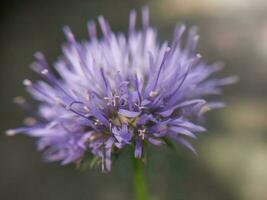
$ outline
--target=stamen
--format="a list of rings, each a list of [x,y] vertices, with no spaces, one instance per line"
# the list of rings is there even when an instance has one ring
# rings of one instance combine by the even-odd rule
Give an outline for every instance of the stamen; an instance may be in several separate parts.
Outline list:
[[[139,134],[138,135],[144,140],[145,139],[145,135],[146,129],[139,129],[138,132]]]
[[[32,82],[28,79],[24,79],[23,81],[23,85],[26,86],[31,86],[32,84]]]
[[[115,96],[117,95],[113,96],[113,106],[116,107],[118,103],[118,101],[117,101],[119,97],[120,96]]]
[[[189,31],[189,34],[186,42],[185,49],[187,51],[191,52],[195,51],[199,37],[197,34],[197,29],[194,25]]]
[[[130,12],[129,23],[129,34],[133,33],[135,31],[136,19],[136,12],[137,11],[133,10]]]
[[[66,107],[67,110],[71,110],[69,109],[75,104],[85,104],[82,102],[78,101],[74,101],[72,102],[68,105]]]
[[[44,60],[45,59],[43,54],[40,52],[36,52],[34,55],[34,57],[38,60]]]
[[[138,78],[136,73],[135,76],[135,85],[137,92],[138,96],[139,104],[141,103],[141,94],[139,90],[139,83]]]
[[[96,25],[93,21],[89,21],[87,25],[88,29],[88,32],[91,39],[95,39],[97,34],[96,29]]]
[[[150,97],[153,98],[155,97],[159,94],[158,91],[151,91],[149,94]]]
[[[97,125],[95,126],[100,125],[100,122],[97,118],[94,123],[94,125]]]
[[[135,103],[134,105],[138,107],[140,111],[141,110],[146,109],[146,107],[144,106],[138,105],[140,104]]]
[[[110,38],[109,37],[109,34],[110,30],[109,26],[105,20],[103,16],[99,16],[98,19],[99,24],[103,34],[106,39]]]
[[[183,76],[181,81],[178,86],[175,90],[168,98],[171,98],[179,91],[187,77],[190,71],[191,67],[192,66],[188,66],[188,68],[184,75]]]
[[[18,96],[13,99],[14,103],[19,104],[20,105],[25,103],[26,102],[25,98],[21,96]]]
[[[67,39],[70,43],[74,43],[75,42],[75,38],[73,34],[68,26],[64,26],[63,28],[63,32],[64,32]]]
[[[109,129],[111,133],[112,131],[112,123],[109,123]]]
[[[211,108],[207,105],[204,105],[200,110],[199,112],[200,114],[201,115],[209,111],[210,109]]]
[[[83,107],[88,113],[90,110],[87,106],[83,106]]]
[[[103,80],[104,82],[104,86],[105,84],[106,89],[108,89],[108,85],[107,80],[104,74],[103,68],[100,68],[100,72]]]
[[[59,90],[60,90],[67,96],[71,99],[73,100],[73,97],[64,89],[63,88],[56,78],[52,75],[54,74],[49,73],[48,69],[46,68],[41,68],[43,69],[36,68],[35,71],[38,71],[36,72],[40,73],[41,77],[45,79],[47,82],[47,83],[51,84],[52,88],[54,84]],[[32,85],[31,84],[31,81],[29,84],[29,80],[25,79],[23,82],[24,85],[29,86],[28,84]],[[39,61],[46,62],[45,60],[41,60]],[[42,65],[46,65],[47,68],[47,64],[42,63],[44,64]]]
[[[111,97],[104,97],[104,100],[107,100],[107,105],[111,105],[115,107],[117,106],[119,97],[120,96],[114,95]]]
[[[147,29],[149,26],[149,10],[147,6],[143,8],[142,11],[142,17],[143,29],[146,30],[147,30]]]
[[[85,115],[79,112],[74,110],[75,109],[70,108],[75,104],[83,104],[83,102],[75,101],[72,102],[68,105],[64,105],[65,109],[66,109],[82,117],[86,119],[87,119],[89,118]]]
[[[35,59],[36,59],[36,63],[33,65],[32,66],[33,70],[38,72],[39,71],[42,69],[47,68],[48,66],[48,64],[46,60],[44,55],[42,55],[44,54],[40,52],[36,52],[34,55]]]
[[[47,75],[49,71],[47,70],[49,69],[43,69],[42,71],[41,69],[41,74],[46,75]]]
[[[6,135],[10,136],[14,136],[17,132],[16,131],[12,129],[9,129],[6,131]]]
[[[168,56],[168,51],[169,53],[170,49],[168,46],[167,49],[165,51],[161,64],[158,72],[157,75],[156,81],[154,85],[153,90],[154,91],[157,85],[159,78],[161,72],[166,60]]]
[[[29,118],[25,118],[24,123],[25,124],[29,126],[31,126],[35,124],[36,124],[37,120],[36,119],[32,117],[27,117]]]

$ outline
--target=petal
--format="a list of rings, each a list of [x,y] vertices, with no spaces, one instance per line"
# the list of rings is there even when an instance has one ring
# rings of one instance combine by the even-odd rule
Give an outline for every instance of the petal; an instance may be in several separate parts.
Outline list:
[[[191,100],[185,101],[167,110],[160,112],[159,113],[161,116],[166,117],[170,116],[176,109],[184,107],[189,106],[196,104],[205,104],[206,102],[205,100],[201,99],[197,99],[195,100]]]
[[[158,146],[164,144],[164,142],[162,140],[151,137],[148,137],[148,141],[152,144]]]
[[[139,136],[136,140],[135,151],[135,158],[141,158],[142,154],[142,142],[140,137]]]
[[[140,115],[141,112],[136,112],[123,109],[120,109],[118,112],[119,114],[130,118],[134,118]]]
[[[184,146],[196,155],[197,155],[197,153],[193,146],[191,145],[193,144],[191,144],[186,140],[180,137],[172,137],[175,141],[176,139],[176,141]]]
[[[168,130],[175,132],[175,133],[179,133],[190,137],[196,139],[196,137],[193,133],[188,130],[181,127],[173,126],[168,128],[170,129]]]

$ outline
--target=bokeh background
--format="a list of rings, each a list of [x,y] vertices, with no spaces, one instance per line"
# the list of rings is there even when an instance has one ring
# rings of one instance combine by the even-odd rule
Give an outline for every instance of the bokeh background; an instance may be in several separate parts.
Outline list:
[[[20,126],[25,113],[12,103],[13,96],[26,95],[21,82],[24,78],[37,78],[28,68],[33,59],[32,55],[37,51],[43,51],[51,64],[60,54],[60,45],[65,40],[62,31],[63,25],[69,25],[79,40],[87,38],[86,23],[88,19],[94,19],[100,14],[104,15],[109,21],[114,31],[127,31],[129,10],[136,8],[140,13],[140,9],[144,4],[150,7],[152,24],[159,29],[159,36],[161,40],[171,38],[173,27],[178,21],[182,21],[189,25],[195,24],[199,27],[200,39],[199,51],[209,62],[224,61],[226,67],[222,74],[237,74],[240,78],[240,82],[233,86],[226,88],[223,98],[227,105],[225,109],[217,110],[208,114],[206,125],[209,131],[201,136],[195,145],[200,154],[196,160],[190,153],[179,147],[174,151],[167,148],[151,149],[145,171],[148,181],[151,200],[267,200],[267,0],[152,0],[148,1],[136,0],[28,0],[9,0],[0,4],[0,114],[0,200],[7,200],[110,200],[124,200],[133,199],[131,159],[125,154],[114,163],[112,172],[108,174],[102,174],[98,168],[81,172],[71,165],[62,167],[57,164],[43,164],[40,153],[35,150],[35,143],[33,139],[22,136],[7,137],[4,133],[7,128]]]

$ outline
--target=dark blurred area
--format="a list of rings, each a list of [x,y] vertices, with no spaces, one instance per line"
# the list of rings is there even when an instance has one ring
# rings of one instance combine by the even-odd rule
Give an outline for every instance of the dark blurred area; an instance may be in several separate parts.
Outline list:
[[[196,159],[182,148],[177,147],[177,151],[172,151],[168,148],[150,149],[145,171],[148,178],[149,192],[152,200],[262,200],[267,200],[267,77],[267,2],[263,0],[157,0],[146,1],[136,0],[68,0],[62,1],[42,0],[12,0],[0,3],[0,93],[1,97],[0,136],[0,200],[7,200],[54,200],[66,200],[77,199],[81,200],[96,199],[119,200],[132,199],[132,173],[131,160],[125,152],[114,164],[112,172],[108,174],[102,174],[99,169],[91,169],[81,172],[71,165],[63,167],[56,163],[50,164],[43,164],[41,154],[36,151],[34,140],[23,136],[8,137],[4,134],[6,129],[19,126],[22,122],[24,114],[11,100],[16,96],[27,96],[21,83],[24,78],[36,79],[35,75],[28,67],[33,59],[33,54],[37,51],[43,52],[51,64],[61,54],[60,46],[65,40],[62,30],[63,25],[69,25],[79,40],[87,39],[86,22],[90,19],[95,19],[100,14],[105,16],[109,21],[113,31],[127,32],[129,11],[135,7],[140,14],[140,8],[144,5],[149,5],[151,14],[151,22],[158,30],[161,41],[171,38],[173,28],[177,22],[182,21],[189,25],[195,25],[199,26],[200,40],[199,51],[208,62],[221,61],[225,62],[225,69],[221,75],[234,74],[240,76],[240,82],[233,86],[227,87],[222,98],[227,104],[226,108],[208,113],[206,125],[209,131],[201,136],[195,144],[200,156]]]

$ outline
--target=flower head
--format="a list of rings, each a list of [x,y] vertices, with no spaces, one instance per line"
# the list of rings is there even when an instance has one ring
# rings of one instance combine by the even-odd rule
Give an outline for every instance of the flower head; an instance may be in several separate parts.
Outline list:
[[[221,103],[207,101],[206,96],[219,94],[222,86],[234,82],[234,77],[218,79],[209,76],[221,69],[219,64],[207,65],[196,51],[198,37],[195,26],[189,29],[186,39],[185,44],[181,44],[186,27],[181,23],[175,28],[173,43],[158,42],[156,30],[149,26],[149,19],[148,8],[143,8],[142,13],[142,30],[138,31],[135,27],[136,21],[136,11],[130,13],[129,31],[128,35],[113,33],[105,19],[101,15],[98,20],[103,36],[100,40],[97,36],[95,22],[88,22],[89,39],[83,43],[77,42],[74,36],[68,27],[63,28],[68,42],[62,47],[63,55],[55,63],[51,69],[41,53],[35,55],[36,60],[31,68],[40,75],[41,80],[34,82],[25,79],[23,83],[28,91],[38,103],[38,112],[26,120],[26,125],[20,128],[8,130],[7,134],[11,135],[21,133],[38,138],[38,150],[43,151],[45,160],[50,161],[61,161],[62,165],[83,160],[88,152],[101,160],[103,170],[108,172],[111,168],[111,155],[130,145],[134,147],[134,155],[137,159],[142,157],[144,144],[160,145],[165,143],[166,139],[171,139],[186,147],[194,152],[194,149],[187,139],[196,137],[196,133],[206,130],[198,124],[205,111],[222,105]],[[18,97],[14,100],[24,107],[28,107],[27,103],[22,97]]]

